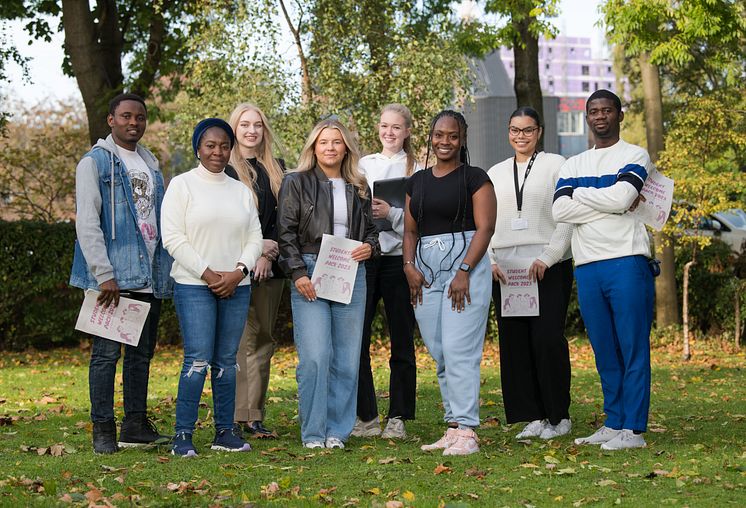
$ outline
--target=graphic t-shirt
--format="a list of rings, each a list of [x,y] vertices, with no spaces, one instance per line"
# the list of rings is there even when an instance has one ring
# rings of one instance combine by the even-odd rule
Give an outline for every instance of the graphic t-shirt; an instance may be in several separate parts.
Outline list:
[[[143,238],[152,264],[154,254],[158,241],[158,236],[155,205],[155,195],[154,184],[151,171],[138,153],[118,146],[119,156],[126,166],[131,184],[138,225]]]

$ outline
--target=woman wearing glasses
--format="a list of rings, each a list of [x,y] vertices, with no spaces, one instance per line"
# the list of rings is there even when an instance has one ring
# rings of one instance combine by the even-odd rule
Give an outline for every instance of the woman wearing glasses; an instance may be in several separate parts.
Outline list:
[[[529,422],[516,437],[522,439],[533,437],[551,439],[568,433],[572,427],[569,417],[570,393],[570,366],[568,344],[564,336],[566,313],[572,287],[573,278],[570,248],[572,225],[556,224],[552,217],[552,202],[560,168],[564,161],[563,156],[536,151],[543,130],[538,113],[530,107],[521,107],[511,114],[508,130],[509,141],[515,152],[514,156],[492,167],[488,172],[494,186],[497,200],[497,222],[489,250],[493,277],[493,297],[496,307],[499,334],[502,387],[507,423]],[[528,317],[502,317],[500,282],[506,283],[505,269],[500,266],[512,261],[522,261],[529,267],[529,276],[539,287],[539,315]]]

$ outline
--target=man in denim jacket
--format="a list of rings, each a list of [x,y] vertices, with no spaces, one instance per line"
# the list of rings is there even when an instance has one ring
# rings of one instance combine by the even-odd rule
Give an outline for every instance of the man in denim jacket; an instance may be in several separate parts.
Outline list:
[[[162,246],[160,231],[160,209],[164,194],[164,182],[157,159],[138,142],[143,136],[147,122],[146,106],[142,98],[133,94],[121,94],[110,101],[108,121],[112,134],[101,140],[80,160],[76,170],[76,226],[77,238],[70,283],[74,287],[101,291],[97,301],[104,306],[119,304],[120,295],[150,303],[150,311],[137,347],[126,345],[123,366],[124,415],[118,445],[113,407],[116,366],[121,354],[121,343],[94,336],[89,370],[89,386],[93,427],[93,445],[95,453],[115,453],[119,447],[143,446],[169,439],[160,434],[147,416],[147,395],[150,363],[155,349],[161,299],[171,296],[173,282],[169,276],[172,260]]]

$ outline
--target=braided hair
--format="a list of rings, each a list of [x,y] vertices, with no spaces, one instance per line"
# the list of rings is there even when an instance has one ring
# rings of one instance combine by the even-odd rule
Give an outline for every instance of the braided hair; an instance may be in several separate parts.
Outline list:
[[[438,121],[446,117],[455,119],[459,127],[459,138],[461,145],[459,152],[459,159],[461,163],[461,167],[464,196],[462,201],[461,184],[458,190],[459,201],[456,214],[451,223],[452,244],[448,252],[441,260],[437,273],[425,262],[421,254],[422,246],[422,232],[423,208],[425,192],[425,178],[422,178],[421,193],[418,206],[417,227],[418,232],[417,253],[424,267],[429,271],[432,278],[428,286],[434,281],[437,275],[444,271],[450,271],[455,263],[466,248],[466,238],[464,230],[466,226],[466,210],[468,199],[468,191],[466,179],[466,167],[470,165],[467,141],[468,124],[462,114],[453,110],[443,110],[436,115],[431,122],[427,142],[427,149],[425,163],[425,171],[433,169],[427,167],[431,148],[434,129]],[[462,248],[449,267],[443,270],[442,263],[453,251],[455,236],[454,227],[460,215],[461,219]]]

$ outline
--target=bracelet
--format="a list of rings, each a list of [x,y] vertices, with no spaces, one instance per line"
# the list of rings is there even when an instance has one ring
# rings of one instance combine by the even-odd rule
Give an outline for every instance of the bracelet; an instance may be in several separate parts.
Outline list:
[[[407,266],[405,265],[409,264],[415,265],[415,262],[411,260],[407,261],[406,260],[403,264],[403,266]]]

